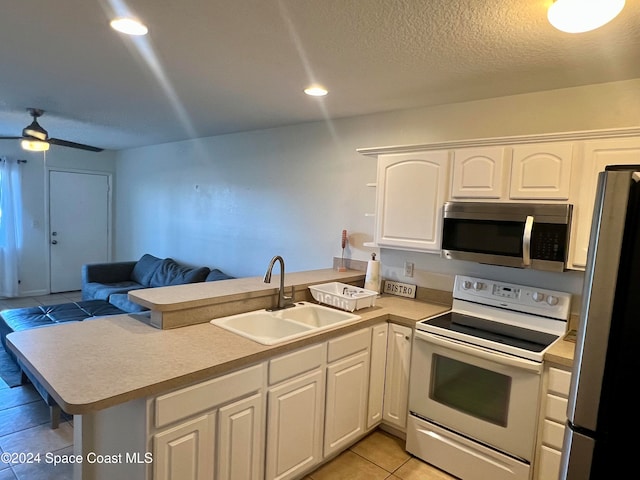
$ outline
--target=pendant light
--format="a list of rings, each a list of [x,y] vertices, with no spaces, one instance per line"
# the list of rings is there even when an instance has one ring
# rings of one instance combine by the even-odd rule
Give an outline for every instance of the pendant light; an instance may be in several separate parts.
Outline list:
[[[581,33],[596,29],[604,25],[616,17],[621,11],[625,4],[625,0],[557,0],[549,7],[548,14],[548,20],[556,29],[569,33]]]

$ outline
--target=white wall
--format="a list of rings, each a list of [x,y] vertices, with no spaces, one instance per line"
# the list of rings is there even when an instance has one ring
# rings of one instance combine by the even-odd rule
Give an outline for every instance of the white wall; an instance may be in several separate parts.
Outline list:
[[[49,293],[48,252],[49,247],[47,202],[45,196],[46,167],[83,171],[95,171],[115,173],[115,152],[106,152],[96,153],[54,146],[46,153],[27,152],[21,149],[17,140],[0,140],[0,156],[6,156],[13,159],[24,159],[28,162],[20,164],[22,181],[23,213],[23,250],[19,261],[20,283],[20,296],[40,295]]]
[[[351,244],[345,256],[366,261],[372,250],[361,245],[372,240],[373,220],[363,215],[374,210],[375,192],[365,183],[376,181],[376,160],[357,154],[356,148],[425,143],[451,140],[638,126],[640,115],[640,79],[635,80],[394,112],[215,137],[123,151],[118,154],[116,189],[116,258],[135,259],[147,252],[193,264],[215,266],[235,276],[262,275],[271,256],[279,254],[285,258],[288,271],[331,267],[332,256],[340,256],[340,237],[342,229],[348,229]],[[578,293],[581,289],[582,275],[578,273],[557,274],[522,272],[517,270],[446,261],[432,255],[382,250],[383,276],[424,286],[446,287],[454,273],[463,272],[526,283],[537,282]],[[402,269],[405,259],[415,262],[416,272],[414,279],[403,278]]]
[[[289,271],[329,267],[333,256],[340,256],[341,229],[348,229],[351,242],[345,256],[366,261],[372,250],[361,245],[372,239],[373,219],[363,215],[374,210],[375,191],[364,184],[375,181],[375,160],[356,153],[357,148],[423,143],[462,139],[639,126],[640,115],[640,79],[456,104],[408,110],[229,135],[123,151],[95,153],[53,146],[46,156],[46,165],[54,168],[115,173],[114,259],[134,259],[147,252],[189,263],[216,266],[236,276],[262,275],[272,255],[283,254]],[[45,190],[45,155],[22,151],[16,140],[0,140],[0,155],[28,160],[22,165],[25,241],[20,270],[22,296],[48,293],[48,240]],[[463,272],[503,279],[568,285],[568,290],[580,291],[581,274],[546,274],[475,265],[464,262],[446,262],[432,255],[382,250],[383,276],[421,285],[446,288],[454,273]],[[412,280],[402,276],[404,260],[415,262],[416,272]]]

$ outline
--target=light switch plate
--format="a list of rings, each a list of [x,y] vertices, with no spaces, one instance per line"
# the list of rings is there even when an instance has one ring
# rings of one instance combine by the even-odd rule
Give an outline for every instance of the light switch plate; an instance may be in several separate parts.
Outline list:
[[[385,280],[383,293],[410,298],[415,298],[416,292],[416,285],[407,284],[398,282]]]

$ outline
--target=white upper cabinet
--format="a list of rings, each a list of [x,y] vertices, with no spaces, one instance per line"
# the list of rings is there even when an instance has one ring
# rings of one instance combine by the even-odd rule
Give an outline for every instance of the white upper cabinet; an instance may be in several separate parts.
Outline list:
[[[513,148],[512,166],[509,198],[513,200],[543,200],[568,201],[570,197],[570,185],[572,168],[573,143],[568,142],[538,144],[516,145]]]
[[[429,151],[415,153],[382,155],[378,157],[376,220],[375,240],[377,245],[387,247],[432,252],[439,252],[441,240],[442,206],[447,197],[447,189],[449,181],[449,151]]]
[[[510,149],[500,146],[495,147],[455,149],[453,158],[451,198],[455,200],[463,199],[472,199],[499,200],[505,198],[507,180],[506,176],[508,163],[506,156],[510,153]]]
[[[570,142],[518,144],[511,146],[472,147],[454,150],[450,199],[456,201],[534,202],[546,201],[566,203],[570,201],[574,144]]]
[[[608,165],[623,165],[640,164],[640,137],[633,137],[629,138],[594,140],[584,142],[584,153],[581,165],[581,173],[579,198],[574,206],[573,215],[569,264],[569,268],[584,269],[586,265],[587,255],[596,191],[598,174]]]

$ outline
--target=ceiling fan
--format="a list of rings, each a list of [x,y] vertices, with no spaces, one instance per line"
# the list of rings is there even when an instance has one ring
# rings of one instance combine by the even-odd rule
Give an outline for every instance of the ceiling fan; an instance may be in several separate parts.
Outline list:
[[[104,150],[97,147],[49,137],[47,131],[38,124],[37,119],[44,114],[44,110],[33,108],[27,108],[27,112],[31,115],[33,119],[32,123],[23,129],[21,137],[0,137],[0,139],[18,139],[23,140],[21,144],[23,149],[34,151],[43,151],[48,150],[50,144],[67,147],[80,149],[95,152],[100,152]]]

